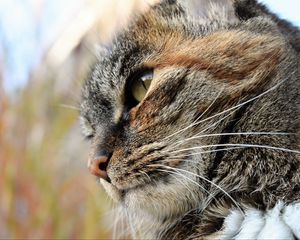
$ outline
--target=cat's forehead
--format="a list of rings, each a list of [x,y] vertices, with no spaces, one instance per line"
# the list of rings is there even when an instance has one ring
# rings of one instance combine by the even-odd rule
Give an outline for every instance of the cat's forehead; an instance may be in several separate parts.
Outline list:
[[[107,45],[101,45],[97,46],[97,51],[98,59],[91,71],[87,80],[87,92],[100,87],[101,85],[101,89],[106,90],[106,88],[114,89],[114,87],[118,87],[130,74],[139,68],[150,54],[160,50],[161,49],[157,49],[159,45],[163,45],[163,41],[169,36],[180,32],[178,24],[177,25],[170,19],[168,19],[166,15],[164,18],[166,22],[160,21],[159,23],[158,18],[162,18],[161,11],[152,10],[133,21],[131,25],[116,36],[114,40]]]
[[[99,60],[95,68],[95,73],[101,73],[105,74],[105,69],[115,73],[126,74],[126,71],[136,63],[142,62],[143,58],[152,52],[159,51],[167,40],[171,38],[180,39],[198,38],[206,34],[217,30],[224,27],[225,23],[220,21],[216,18],[213,22],[205,17],[200,18],[196,20],[192,18],[189,12],[180,1],[165,0],[159,4],[154,6],[144,13],[134,18],[131,22],[128,27],[124,29],[116,36],[112,42],[105,46],[99,46],[98,51]]]
[[[104,76],[104,77],[118,74],[119,75],[126,75],[133,68],[143,62],[144,58],[153,52],[161,50],[160,47],[170,38],[175,38],[181,36],[186,38],[194,33],[198,35],[207,30],[207,27],[200,24],[202,31],[190,31],[192,24],[187,19],[182,9],[179,5],[172,5],[164,3],[152,8],[147,12],[135,18],[127,28],[122,30],[109,44],[97,46],[97,50],[98,60],[94,67],[89,79],[91,81],[98,80],[100,74]]]

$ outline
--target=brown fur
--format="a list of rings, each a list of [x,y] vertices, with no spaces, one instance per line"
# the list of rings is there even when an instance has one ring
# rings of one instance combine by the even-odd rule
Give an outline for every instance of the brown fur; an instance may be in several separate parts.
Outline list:
[[[274,39],[267,35],[258,37],[247,32],[229,31],[214,33],[204,37],[199,40],[184,41],[181,39],[172,39],[164,47],[160,56],[155,56],[154,62],[144,63],[147,67],[156,69],[175,66],[190,68],[197,70],[204,70],[211,74],[214,79],[218,79],[236,83],[242,80],[249,78],[249,75],[259,72],[263,77],[267,77],[267,75],[275,69],[282,54],[282,47],[283,43],[281,39]]]

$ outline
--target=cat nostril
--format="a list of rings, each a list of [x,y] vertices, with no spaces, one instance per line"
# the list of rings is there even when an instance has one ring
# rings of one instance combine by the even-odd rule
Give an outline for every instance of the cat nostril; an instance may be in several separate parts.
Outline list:
[[[96,158],[96,159],[89,161],[88,166],[90,173],[105,180],[110,181],[109,176],[108,178],[107,171],[106,173],[107,168],[111,155],[112,154],[107,154],[109,155],[101,155]]]
[[[97,159],[100,158],[105,157],[107,158],[106,161],[101,162],[99,165],[99,169],[103,171],[106,171],[107,169],[108,164],[112,155],[113,154],[105,150],[103,150],[99,152],[98,155]]]
[[[106,171],[108,164],[109,161],[107,160],[104,162],[100,162],[99,165],[99,169],[103,171]]]

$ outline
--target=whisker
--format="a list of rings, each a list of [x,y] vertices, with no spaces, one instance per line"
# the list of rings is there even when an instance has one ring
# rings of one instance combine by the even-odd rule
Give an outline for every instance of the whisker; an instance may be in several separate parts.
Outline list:
[[[221,115],[227,112],[229,112],[233,110],[235,110],[251,102],[255,101],[255,100],[260,98],[272,91],[274,90],[284,82],[286,80],[284,80],[262,93],[250,99],[239,104],[221,112],[216,114],[212,116],[202,120],[198,122],[198,124],[206,121]]]
[[[187,188],[188,190],[191,194],[191,197],[192,195],[195,199],[194,195],[195,195],[189,187],[189,186],[182,181],[180,181],[178,177],[177,177],[173,174],[174,172],[166,170],[158,169],[158,171],[162,170],[163,172],[167,172],[172,173],[170,176],[174,177],[178,182],[179,183]],[[177,173],[181,175],[180,176],[182,175],[179,173]]]
[[[64,108],[70,109],[78,111],[80,110],[79,107],[68,105],[64,104],[60,104],[57,106]]]
[[[277,132],[240,132],[238,133],[224,133],[212,134],[196,135],[192,137],[179,141],[175,144],[178,144],[182,143],[195,139],[199,139],[208,137],[223,136],[247,135],[262,135],[267,136],[265,135],[280,136],[291,135],[291,133]]]
[[[223,114],[231,111],[235,111],[241,107],[260,98],[274,90],[278,87],[284,82],[287,80],[285,79],[275,85],[262,93],[248,100],[234,106],[230,108],[216,114],[212,116],[208,117],[204,119],[191,124],[191,125],[183,129],[182,129],[175,133],[170,135],[163,139],[166,139],[178,134],[196,125],[207,121]]]
[[[161,161],[169,160],[178,161],[178,159],[181,159],[185,157],[194,156],[202,154],[218,152],[225,151],[233,150],[237,149],[241,149],[244,147],[231,147],[227,148],[224,148],[211,150],[207,151],[193,152],[188,154],[184,154],[180,155],[172,156],[172,159],[168,159],[162,160]],[[198,161],[194,160],[187,160],[189,161],[200,162],[197,160]],[[188,159],[184,159],[182,160],[186,160]]]
[[[224,86],[220,91],[212,102],[208,107],[209,108],[206,108],[204,112],[194,121],[195,123],[203,117],[211,108],[215,103],[220,96],[221,94],[224,90],[225,86]]]
[[[234,147],[251,148],[263,148],[268,149],[281,151],[293,153],[298,154],[300,154],[300,151],[283,148],[266,145],[247,144],[214,144],[210,145],[206,145],[195,147],[188,148],[176,150],[168,153],[175,153],[192,150],[207,148],[214,147],[227,147],[225,146]]]
[[[177,174],[177,175],[182,177],[190,181],[198,186],[211,197],[214,198],[215,198],[210,192],[198,183],[192,179],[191,179],[188,177],[179,172],[178,169],[174,168],[170,168],[172,167],[168,168],[174,171],[170,171],[163,169],[157,169],[157,171],[159,171],[173,174]],[[169,167],[164,165],[158,164],[150,164],[156,167],[159,165],[161,166],[159,167]]]
[[[234,113],[234,111],[231,112],[223,117],[217,121],[213,123],[204,129],[202,130],[198,133],[197,134],[196,136],[199,136],[199,134],[203,133],[208,130],[212,130],[213,127],[215,127],[225,119],[230,116],[230,115]],[[170,146],[173,146],[174,144],[174,148],[178,146],[178,142],[176,143],[170,144]],[[182,139],[181,141],[183,141]]]
[[[176,158],[168,159],[159,160],[161,161],[158,161],[162,163],[167,162],[171,162],[181,160],[179,161],[186,162],[199,163],[199,162],[198,160],[186,159],[182,159],[179,157]]]
[[[161,166],[163,166],[168,169],[172,169],[175,170],[175,169],[180,172],[184,172],[188,174],[190,174],[194,176],[198,177],[203,180],[208,182],[209,183],[214,186],[225,194],[236,206],[241,212],[244,216],[244,213],[237,202],[233,199],[229,193],[228,193],[222,188],[217,184],[200,175],[193,173],[189,171],[183,169],[175,168],[163,165]],[[153,164],[155,165],[159,165],[161,164]]]
[[[117,229],[120,224],[120,221],[123,221],[122,217],[122,213],[121,208],[118,208],[113,211],[114,219],[113,217],[114,221],[112,232],[112,238],[115,239],[119,239],[120,237],[117,232]],[[118,211],[118,215],[117,213]]]
[[[197,121],[201,119],[204,115],[214,104],[221,94],[223,92],[224,88],[222,89],[221,90],[216,97],[208,107],[193,123],[186,127],[164,138],[164,140],[165,140],[184,131],[185,131],[194,126],[197,125]]]
[[[127,208],[125,208],[126,218],[127,216],[128,222],[128,223],[132,237],[135,239],[137,239],[136,235],[137,235],[134,227],[132,223],[132,221],[129,213],[128,212]],[[125,237],[124,235],[123,237]]]
[[[145,175],[149,180],[150,182],[151,180],[151,179],[149,175],[145,172],[141,170],[139,170],[139,172]]]

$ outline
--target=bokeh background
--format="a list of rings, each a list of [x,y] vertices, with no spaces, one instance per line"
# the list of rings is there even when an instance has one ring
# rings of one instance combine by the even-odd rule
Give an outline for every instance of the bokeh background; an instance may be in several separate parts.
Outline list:
[[[89,239],[110,238],[110,228],[111,222],[106,213],[111,207],[110,201],[97,182],[86,170],[86,164],[88,145],[81,136],[78,121],[78,109],[80,98],[80,87],[90,67],[95,60],[96,44],[110,41],[113,35],[125,24],[132,14],[144,10],[156,1],[151,0],[0,0],[0,238],[39,239]],[[300,2],[296,0],[264,0],[273,10],[296,24],[300,26]]]

